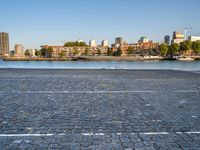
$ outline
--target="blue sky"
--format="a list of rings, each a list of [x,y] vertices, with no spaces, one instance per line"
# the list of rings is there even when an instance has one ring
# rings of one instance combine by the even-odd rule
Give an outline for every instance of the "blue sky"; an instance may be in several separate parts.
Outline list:
[[[96,39],[99,44],[102,39],[108,39],[111,44],[116,36],[121,36],[129,42],[136,42],[140,36],[146,36],[151,39],[159,42],[163,41],[163,37],[167,34],[171,35],[173,31],[177,29],[183,31],[183,27],[190,26],[194,28],[188,32],[189,34],[196,35],[200,35],[200,18],[199,20],[200,12],[199,8],[200,6],[200,0],[0,0],[1,7],[0,12],[0,16],[1,20],[0,25],[0,32],[9,32],[10,36],[10,47],[13,48],[15,43],[21,43],[27,48],[39,48],[39,46],[44,44],[55,45],[62,45],[62,41],[70,41],[79,39],[83,39],[87,42],[91,39]]]

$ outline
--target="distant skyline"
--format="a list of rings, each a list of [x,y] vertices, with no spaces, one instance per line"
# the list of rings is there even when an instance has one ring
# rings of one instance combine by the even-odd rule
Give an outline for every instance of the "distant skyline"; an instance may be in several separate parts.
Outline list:
[[[199,8],[200,4],[200,0],[148,0],[144,1],[136,0],[75,0],[71,1],[61,0],[20,0],[16,1],[12,0],[3,0],[1,3],[0,15],[1,20],[0,27],[0,32],[8,32],[10,39],[10,49],[14,49],[14,44],[23,44],[25,48],[39,48],[42,44],[57,45],[63,45],[62,41],[72,41],[81,39],[87,42],[92,39],[96,40],[98,44],[104,39],[108,39],[110,43],[113,43],[115,38],[119,36],[130,43],[137,42],[140,36],[147,36],[149,39],[160,42],[164,40],[164,36],[168,35],[172,36],[172,32],[176,30],[184,32],[184,27],[193,27],[193,29],[188,31],[188,35],[200,35],[200,22],[199,18],[200,14]]]

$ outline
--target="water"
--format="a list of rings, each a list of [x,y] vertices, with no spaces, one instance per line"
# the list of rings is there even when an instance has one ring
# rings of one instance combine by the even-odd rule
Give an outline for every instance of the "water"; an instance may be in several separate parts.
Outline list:
[[[32,68],[45,69],[164,69],[183,70],[200,70],[200,61],[189,62],[171,61],[131,61],[133,62],[127,61],[70,61],[62,62],[42,61],[0,61],[0,68],[29,68],[34,69]]]

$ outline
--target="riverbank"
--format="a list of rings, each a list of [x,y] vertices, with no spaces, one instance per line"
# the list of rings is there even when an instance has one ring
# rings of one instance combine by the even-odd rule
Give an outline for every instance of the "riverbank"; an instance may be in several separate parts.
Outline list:
[[[22,58],[11,57],[7,58],[3,58],[3,61],[72,61],[72,59],[70,58],[30,58],[26,57],[28,58]]]
[[[176,58],[172,58],[156,56],[147,56],[143,57],[139,56],[123,56],[119,57],[113,56],[78,56],[80,57],[66,58],[31,58],[27,57],[21,58],[13,57],[3,58],[4,61],[143,61],[160,60],[176,60]],[[200,56],[191,56],[192,59],[200,61]]]
[[[89,61],[135,61],[150,60],[161,60],[164,58],[160,57],[141,57],[137,56],[139,57],[123,56],[119,57],[113,56],[81,56],[76,58],[78,59],[76,60]]]

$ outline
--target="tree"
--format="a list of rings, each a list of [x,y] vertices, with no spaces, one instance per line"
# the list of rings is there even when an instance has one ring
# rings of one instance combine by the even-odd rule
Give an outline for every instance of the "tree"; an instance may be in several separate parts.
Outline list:
[[[89,48],[85,48],[84,52],[84,56],[85,54],[87,56],[89,53]]]
[[[133,54],[134,52],[134,48],[132,47],[128,47],[128,49],[127,50],[129,55]]]
[[[111,48],[108,48],[107,53],[108,56],[112,56],[113,54],[113,52]]]
[[[76,55],[78,55],[79,54],[79,50],[75,47],[73,50],[73,54]]]
[[[77,42],[66,42],[64,45],[64,47],[83,47],[88,45],[84,42],[80,42],[76,41]]]
[[[192,50],[199,55],[200,53],[200,41],[196,41],[194,42],[193,42],[192,46]]]
[[[101,50],[99,49],[98,48],[97,53],[100,57],[101,53]]]
[[[30,56],[30,54],[29,50],[26,50],[25,52],[25,56]]]
[[[41,56],[41,51],[36,50],[35,53],[35,54],[37,57]]]
[[[59,54],[61,58],[62,58],[66,57],[66,53],[63,49],[60,54]]]
[[[172,44],[169,48],[168,54],[172,56],[176,55],[179,51],[180,47],[177,43],[173,43],[175,44]]]
[[[46,50],[46,57],[48,58],[52,58],[53,56],[53,49],[54,48],[50,47]]]
[[[117,52],[116,50],[113,54],[114,56],[118,56],[118,57],[122,55],[122,51],[119,47],[117,50]]]
[[[186,53],[186,52],[192,48],[192,42],[190,41],[183,41],[185,42],[181,42],[180,45],[180,50]]]
[[[164,43],[162,43],[159,48],[160,50],[161,57],[162,56],[166,56],[169,49],[167,45]]]
[[[41,52],[41,56],[48,58],[51,58],[53,55],[53,48],[51,47],[47,48],[48,49],[44,48],[43,48],[39,51]]]

